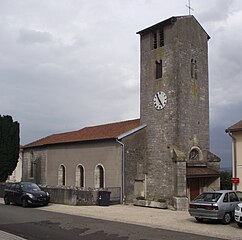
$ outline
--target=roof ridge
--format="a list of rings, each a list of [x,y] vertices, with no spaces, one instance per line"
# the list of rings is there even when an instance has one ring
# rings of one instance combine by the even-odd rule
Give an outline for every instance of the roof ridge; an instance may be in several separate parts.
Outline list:
[[[86,128],[98,127],[112,125],[116,124],[125,123],[133,121],[137,121],[141,119],[140,118],[136,118],[136,119],[125,120],[117,122],[112,122],[104,124],[101,124],[90,126],[85,127],[79,130],[82,130]]]

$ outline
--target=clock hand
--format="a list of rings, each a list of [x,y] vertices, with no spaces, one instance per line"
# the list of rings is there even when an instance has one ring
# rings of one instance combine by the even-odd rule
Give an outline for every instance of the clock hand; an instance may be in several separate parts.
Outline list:
[[[158,100],[162,107],[163,109],[163,105],[157,93],[156,95]]]

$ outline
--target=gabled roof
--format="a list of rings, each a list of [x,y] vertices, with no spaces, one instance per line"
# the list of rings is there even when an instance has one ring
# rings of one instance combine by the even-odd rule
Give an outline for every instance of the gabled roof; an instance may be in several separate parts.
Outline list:
[[[174,16],[169,18],[165,20],[163,20],[163,21],[151,26],[146,28],[142,30],[137,32],[136,34],[140,34],[140,35],[150,32],[159,28],[163,28],[166,25],[175,23],[175,21],[176,21],[178,17],[174,17]]]
[[[231,126],[227,129],[226,128],[226,132],[231,132],[242,131],[242,120],[238,122]]]
[[[183,16],[173,16],[163,21],[149,27],[142,30],[136,33],[142,35],[153,31],[158,29],[162,28],[167,25],[173,24],[178,20],[186,18],[190,18],[195,20],[201,28],[207,35],[207,38],[210,39],[210,36],[208,34],[197,20],[193,15],[187,15]]]
[[[135,120],[130,120],[126,121],[107,124],[95,126],[88,127],[75,131],[68,132],[64,133],[54,134],[25,145],[23,148],[28,148],[37,147],[56,144],[63,143],[71,143],[76,142],[96,140],[115,139],[119,137],[119,136],[136,128],[140,128],[140,119],[133,119]]]

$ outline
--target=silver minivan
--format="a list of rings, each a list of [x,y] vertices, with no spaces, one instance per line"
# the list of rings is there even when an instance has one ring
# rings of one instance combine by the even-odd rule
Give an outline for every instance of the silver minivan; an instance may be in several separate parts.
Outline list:
[[[221,191],[205,192],[203,193],[198,196],[192,201],[191,202],[189,206],[189,212],[191,216],[195,217],[195,219],[199,222],[203,222],[203,220],[208,219],[213,219],[222,220],[223,225],[224,224],[229,224],[230,222],[234,217],[234,212],[236,205],[242,201],[242,192],[238,191],[228,190],[219,190]]]

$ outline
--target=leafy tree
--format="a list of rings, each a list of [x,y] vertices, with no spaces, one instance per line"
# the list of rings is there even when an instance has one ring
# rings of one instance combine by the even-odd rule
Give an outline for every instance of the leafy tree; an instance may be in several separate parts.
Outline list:
[[[13,120],[11,116],[1,116],[0,114],[0,182],[3,182],[7,180],[8,175],[11,175],[14,170],[16,167],[18,161],[19,155],[19,147],[20,143],[19,132],[19,123],[15,121],[14,123]]]
[[[229,171],[221,171],[220,174],[220,182],[221,190],[228,190],[232,189],[232,182],[231,184],[232,173]]]

